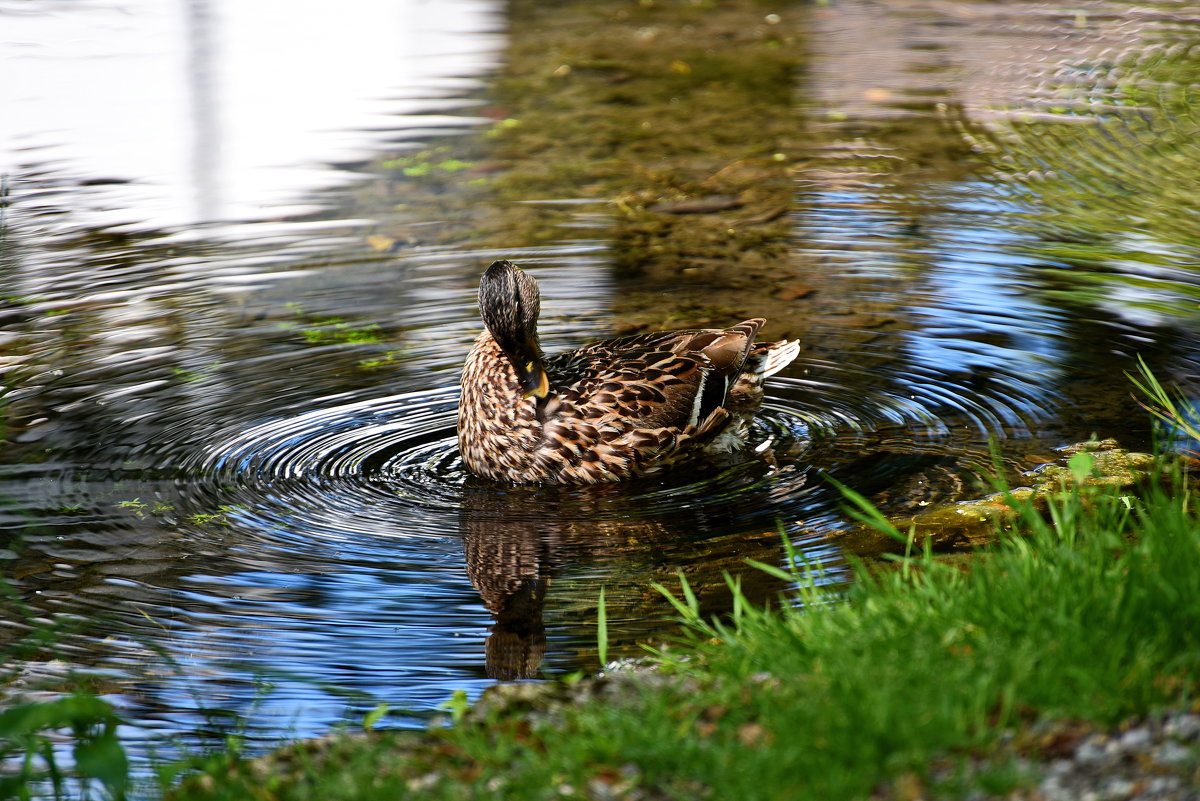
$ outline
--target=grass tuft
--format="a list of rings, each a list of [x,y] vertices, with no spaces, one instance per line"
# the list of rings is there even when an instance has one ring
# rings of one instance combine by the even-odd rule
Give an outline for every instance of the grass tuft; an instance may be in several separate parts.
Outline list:
[[[1138,375],[1125,374],[1145,399],[1138,402],[1171,433],[1178,435],[1182,435],[1194,441],[1200,441],[1200,414],[1192,403],[1188,401],[1178,389],[1170,390],[1166,388],[1148,367],[1143,359],[1138,356]]]

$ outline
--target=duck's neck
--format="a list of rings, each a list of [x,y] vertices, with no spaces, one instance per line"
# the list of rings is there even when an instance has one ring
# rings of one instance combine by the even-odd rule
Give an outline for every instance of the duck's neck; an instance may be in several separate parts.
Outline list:
[[[516,376],[523,395],[527,397],[545,398],[550,390],[550,380],[546,370],[544,358],[535,332],[523,332],[520,337],[502,339],[494,338],[509,362]]]

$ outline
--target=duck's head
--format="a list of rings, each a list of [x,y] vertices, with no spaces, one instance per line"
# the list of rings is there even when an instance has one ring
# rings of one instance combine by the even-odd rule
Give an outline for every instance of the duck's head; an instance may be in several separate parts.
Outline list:
[[[499,260],[492,263],[482,276],[479,289],[479,307],[484,324],[511,363],[519,380],[525,397],[545,398],[549,392],[549,379],[546,373],[537,334],[537,323],[540,312],[540,293],[536,282],[510,261]]]

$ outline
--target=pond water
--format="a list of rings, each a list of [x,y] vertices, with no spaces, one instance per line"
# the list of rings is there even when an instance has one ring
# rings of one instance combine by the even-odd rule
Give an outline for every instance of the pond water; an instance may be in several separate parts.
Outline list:
[[[424,209],[409,155],[431,140],[485,142],[498,117],[483,101],[509,35],[499,5],[475,0],[281,4],[0,2],[3,205],[0,260],[4,445],[0,455],[0,551],[10,592],[0,636],[9,693],[35,693],[72,670],[86,669],[131,722],[126,738],[138,756],[194,746],[239,724],[253,741],[315,735],[386,702],[394,725],[418,725],[457,689],[475,695],[494,681],[596,669],[596,594],[605,586],[615,655],[669,630],[670,608],[650,586],[685,572],[714,612],[727,602],[721,571],[738,573],[755,599],[780,590],[744,560],[782,561],[781,531],[834,581],[843,573],[836,535],[851,526],[826,473],[897,512],[976,495],[992,440],[1012,478],[1092,434],[1146,449],[1152,434],[1124,376],[1140,353],[1164,380],[1186,383],[1196,375],[1200,253],[1197,10],[1184,4],[903,3],[881,8],[852,2],[795,10],[810,63],[796,79],[794,110],[803,157],[796,160],[787,281],[733,289],[735,306],[802,340],[802,357],[773,383],[753,436],[758,450],[711,473],[628,487],[506,490],[470,480],[458,460],[454,435],[458,367],[479,326],[473,297],[480,270],[499,255],[525,264],[543,285],[543,344],[552,352],[619,329],[613,310],[632,289],[596,217],[610,212],[578,197],[528,197],[575,216],[555,242],[495,252]],[[663,290],[654,302],[669,311],[682,294]]]

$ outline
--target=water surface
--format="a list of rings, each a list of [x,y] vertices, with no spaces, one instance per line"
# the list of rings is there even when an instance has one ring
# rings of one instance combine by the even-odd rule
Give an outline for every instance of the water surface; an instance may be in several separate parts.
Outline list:
[[[595,601],[605,585],[615,653],[663,635],[669,607],[649,586],[685,573],[714,612],[727,602],[721,572],[734,571],[760,600],[781,589],[743,562],[783,560],[780,530],[836,581],[842,573],[836,535],[850,526],[828,474],[897,512],[975,495],[994,440],[1011,478],[1093,433],[1145,448],[1151,432],[1122,375],[1142,353],[1165,380],[1195,375],[1197,300],[1195,54],[1183,46],[1200,22],[1184,5],[899,4],[888,9],[851,2],[798,11],[812,56],[790,103],[803,153],[795,165],[788,275],[763,285],[713,267],[706,278],[660,286],[615,270],[621,244],[605,238],[607,206],[579,197],[528,197],[567,223],[553,242],[497,252],[458,232],[444,207],[479,213],[486,199],[470,169],[435,215],[411,155],[437,143],[442,170],[457,171],[453,142],[482,151],[504,114],[487,107],[488,82],[504,45],[498,7],[466,2],[347,5],[334,18],[318,4],[270,8],[32,3],[0,6],[0,52],[23,79],[4,82],[4,170],[7,188],[0,274],[6,444],[0,469],[0,545],[15,598],[7,607],[2,646],[16,648],[45,626],[61,627],[57,647],[11,651],[17,692],[79,667],[100,673],[105,693],[127,714],[135,752],[194,744],[247,716],[251,738],[316,735],[385,701],[395,725],[417,725],[458,688],[475,694],[496,680],[595,669]],[[711,472],[627,487],[501,489],[469,478],[454,443],[457,369],[479,327],[472,299],[480,270],[499,254],[523,263],[543,285],[543,345],[554,351],[621,328],[612,310],[635,292],[667,314],[715,295],[802,340],[802,357],[772,384],[749,453]]]

